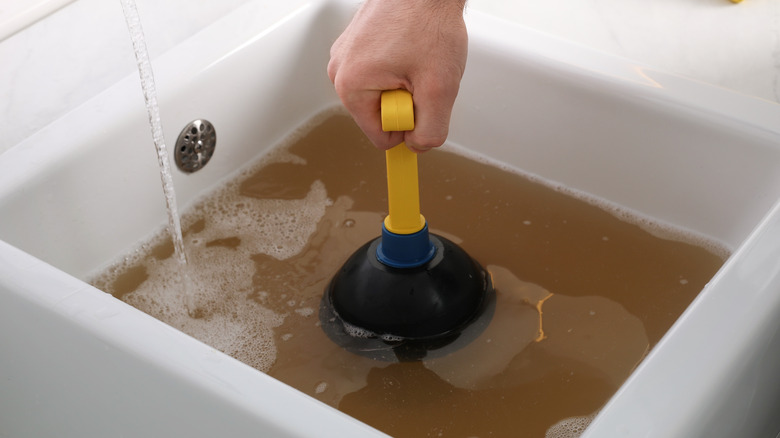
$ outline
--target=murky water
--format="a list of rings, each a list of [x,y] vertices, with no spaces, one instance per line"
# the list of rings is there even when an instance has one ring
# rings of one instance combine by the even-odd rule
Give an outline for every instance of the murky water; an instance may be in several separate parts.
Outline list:
[[[177,269],[169,242],[151,241],[143,245],[134,259],[111,268],[92,283],[146,312],[336,408],[397,437],[556,437],[577,436],[723,263],[726,253],[717,245],[654,226],[651,222],[578,198],[514,172],[452,152],[437,150],[420,156],[421,207],[432,230],[454,240],[491,272],[496,289],[495,311],[489,326],[471,343],[449,355],[413,363],[387,363],[355,355],[332,343],[321,329],[317,314],[323,291],[330,278],[353,251],[378,235],[387,207],[383,154],[372,147],[346,115],[330,114],[290,143],[266,155],[262,161],[207,197],[183,216],[185,243],[193,269],[197,314],[191,315],[185,310],[182,296],[166,286],[171,270]]]

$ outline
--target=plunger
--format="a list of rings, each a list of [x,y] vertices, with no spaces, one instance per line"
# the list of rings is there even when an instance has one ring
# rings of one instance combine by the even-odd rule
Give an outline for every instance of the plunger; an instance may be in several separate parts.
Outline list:
[[[450,344],[466,342],[477,335],[485,325],[493,291],[489,274],[459,246],[446,238],[430,233],[424,216],[420,214],[417,156],[402,143],[386,151],[389,213],[384,221],[380,237],[368,242],[353,254],[334,276],[325,291],[320,312],[322,327],[331,339],[348,350],[374,358],[388,360],[415,360],[431,356],[432,350],[442,354]],[[381,117],[383,131],[405,131],[414,129],[413,103],[411,94],[404,90],[384,91],[381,96]],[[472,336],[465,336],[471,327]]]

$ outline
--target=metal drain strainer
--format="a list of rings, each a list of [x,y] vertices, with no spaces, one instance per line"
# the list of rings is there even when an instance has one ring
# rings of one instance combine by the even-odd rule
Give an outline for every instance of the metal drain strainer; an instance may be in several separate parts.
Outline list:
[[[188,173],[194,172],[202,168],[209,161],[213,154],[216,143],[216,133],[214,127],[209,121],[203,119],[199,119],[191,122],[182,130],[177,139],[174,156],[177,167],[182,171]]]

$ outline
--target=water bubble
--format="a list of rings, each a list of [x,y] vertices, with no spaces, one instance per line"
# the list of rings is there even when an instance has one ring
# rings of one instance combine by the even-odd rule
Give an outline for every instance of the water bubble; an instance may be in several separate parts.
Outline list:
[[[388,334],[384,334],[379,337],[384,341],[389,342],[399,342],[403,340],[405,338],[397,336]]]
[[[304,317],[307,317],[312,315],[315,313],[313,308],[309,307],[302,307],[304,308],[295,309],[295,313]]]

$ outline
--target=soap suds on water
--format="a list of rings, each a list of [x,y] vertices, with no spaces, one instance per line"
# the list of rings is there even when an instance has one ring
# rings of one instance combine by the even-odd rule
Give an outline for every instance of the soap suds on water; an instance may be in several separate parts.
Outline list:
[[[592,415],[572,417],[562,420],[552,426],[546,431],[545,438],[579,438],[595,417],[596,414],[590,414]]]
[[[332,201],[328,197],[323,182],[315,181],[304,199],[285,200],[252,198],[240,194],[240,182],[267,164],[280,162],[305,164],[305,160],[280,147],[190,207],[182,219],[186,229],[185,242],[189,255],[188,269],[196,310],[188,313],[182,285],[178,284],[180,266],[174,258],[149,257],[155,249],[166,243],[168,235],[162,232],[90,282],[106,291],[127,268],[142,263],[148,277],[133,291],[122,297],[127,303],[266,373],[277,359],[273,329],[283,323],[285,317],[263,306],[263,293],[253,292],[254,255],[265,254],[281,261],[293,257],[302,251]],[[315,311],[310,308],[299,308],[294,311],[301,316],[311,316]],[[229,239],[223,236],[242,236]]]
[[[327,382],[321,382],[316,386],[315,391],[316,394],[320,394],[326,391],[328,386]]]

